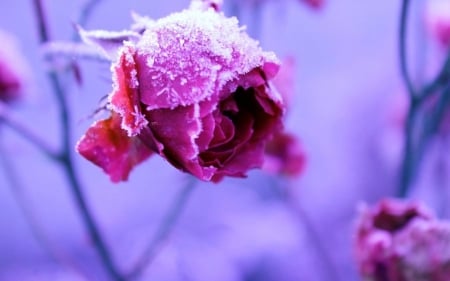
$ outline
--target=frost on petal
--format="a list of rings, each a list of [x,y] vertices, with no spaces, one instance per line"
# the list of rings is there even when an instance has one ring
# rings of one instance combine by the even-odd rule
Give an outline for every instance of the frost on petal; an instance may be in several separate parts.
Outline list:
[[[200,110],[198,104],[185,107],[180,107],[173,109],[163,109],[148,111],[147,118],[152,121],[149,126],[158,142],[164,143],[164,147],[162,154],[171,164],[180,169],[188,172],[203,180],[210,180],[214,169],[207,167],[201,167],[198,160],[198,155],[199,151],[196,141],[202,129],[200,114]]]
[[[122,47],[125,41],[137,41],[141,35],[135,31],[129,30],[119,31],[115,32],[111,31],[99,30],[87,31],[78,26],[77,26],[79,34],[83,42],[87,44],[95,47],[111,60],[115,59],[119,49]]]
[[[122,128],[127,131],[129,136],[135,136],[139,134],[142,128],[146,126],[148,123],[141,111],[141,106],[139,100],[139,82],[137,78],[137,70],[134,59],[134,48],[130,45],[126,45],[121,50],[119,59],[112,67],[114,88],[109,98],[110,98],[111,106],[113,110],[121,115],[122,119]]]
[[[83,137],[78,142],[76,149],[81,155],[103,169],[110,177],[113,182],[125,181],[133,167],[140,163],[149,157],[152,152],[136,137],[128,137],[126,133],[120,126],[120,116],[113,113],[109,119],[102,120],[95,123],[91,126]]]
[[[153,26],[155,22],[154,20],[146,16],[143,16],[133,11],[131,14],[132,18],[134,22],[131,27],[131,30],[141,34],[146,30],[153,27]]]
[[[256,41],[250,38],[239,26],[236,18],[227,18],[222,14],[210,9],[206,11],[194,10],[186,10],[182,12],[173,14],[157,21],[153,27],[145,32],[137,45],[137,51],[136,62],[140,70],[138,75],[141,82],[141,101],[147,105],[149,110],[156,108],[172,108],[198,103],[220,92],[229,81],[235,80],[257,68],[263,71],[267,79],[272,78],[278,70],[278,60],[273,53],[263,52]]]

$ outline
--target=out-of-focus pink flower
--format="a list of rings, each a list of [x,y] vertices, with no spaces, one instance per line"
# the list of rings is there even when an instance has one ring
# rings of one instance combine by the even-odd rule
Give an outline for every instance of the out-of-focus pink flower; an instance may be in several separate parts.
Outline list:
[[[12,36],[0,30],[0,41],[2,46],[0,49],[0,101],[8,103],[19,99],[23,92],[24,85],[28,71],[25,63],[21,55],[18,51],[19,49],[16,42]]]
[[[302,2],[306,4],[310,7],[314,9],[318,9],[322,8],[324,4],[324,0],[300,0],[300,2]]]
[[[97,122],[77,144],[77,150],[88,159],[103,168],[111,177],[113,181],[125,180],[131,168],[149,155],[148,148],[159,154],[176,167],[206,181],[220,181],[224,176],[243,177],[250,168],[262,167],[265,145],[272,135],[282,127],[283,103],[279,94],[271,89],[268,82],[278,72],[279,62],[273,53],[263,52],[256,41],[248,37],[235,18],[227,18],[212,7],[196,7],[173,14],[159,20],[138,25],[144,28],[138,32],[130,31],[129,35],[123,32],[118,34],[121,39],[126,35],[129,39],[119,45],[116,57],[112,66],[114,86],[109,98],[111,112],[119,117],[121,126],[105,126]],[[86,31],[82,34],[85,40],[103,47],[108,55],[117,41],[105,31],[99,33]],[[126,149],[116,149],[111,141],[105,141],[97,135],[112,131],[116,137],[134,139],[119,141],[127,144]],[[129,159],[129,155],[146,155],[124,165],[109,166],[105,164]],[[96,150],[109,152],[99,154],[90,146],[94,141]],[[108,153],[112,150],[121,154]]]
[[[431,0],[427,2],[428,4],[426,12],[426,22],[429,30],[433,37],[442,45],[447,48],[450,48],[450,1],[446,0]]]
[[[361,275],[369,280],[380,281],[441,281],[450,280],[450,222],[437,220],[425,207],[420,204],[389,199],[385,199],[373,208],[364,207],[357,225],[355,248],[358,265]]]
[[[266,145],[266,152],[265,161],[262,169],[273,174],[278,174],[295,177],[301,174],[305,168],[306,156],[300,143],[296,137],[290,134],[283,132],[276,133],[272,140]]]

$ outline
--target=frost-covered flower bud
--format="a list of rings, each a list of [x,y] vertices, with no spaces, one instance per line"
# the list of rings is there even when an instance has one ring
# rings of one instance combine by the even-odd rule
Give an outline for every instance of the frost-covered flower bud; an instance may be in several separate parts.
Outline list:
[[[450,280],[450,222],[436,219],[431,213],[419,204],[394,200],[384,200],[372,208],[365,207],[362,211],[357,226],[355,245],[355,250],[360,273],[366,280],[381,281],[441,281]]]

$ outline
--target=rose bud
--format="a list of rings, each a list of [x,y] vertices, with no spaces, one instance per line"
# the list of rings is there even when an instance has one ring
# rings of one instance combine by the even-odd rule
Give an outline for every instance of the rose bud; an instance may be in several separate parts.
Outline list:
[[[290,134],[284,132],[280,132],[275,134],[272,140],[270,140],[266,147],[265,161],[263,166],[263,170],[269,173],[277,175],[283,175],[291,177],[299,176],[305,168],[306,158],[304,151],[300,143],[296,137]]]
[[[385,281],[441,281],[450,280],[450,223],[436,219],[429,211],[419,204],[394,200],[384,200],[371,209],[366,207],[362,212],[357,227],[355,239],[355,249],[359,270],[364,280]]]
[[[262,51],[257,42],[249,37],[234,18],[227,18],[213,7],[205,8],[194,5],[189,9],[146,24],[144,17],[139,17],[139,29],[116,33],[80,31],[84,41],[98,46],[113,59],[113,89],[109,96],[109,107],[112,116],[106,120],[94,123],[76,145],[80,154],[105,170],[113,181],[126,180],[131,169],[153,153],[157,153],[177,168],[193,175],[202,180],[218,182],[225,176],[244,177],[249,169],[261,167],[266,143],[276,131],[281,130],[284,108],[281,96],[270,86],[269,81],[278,72],[279,62],[273,53]]]

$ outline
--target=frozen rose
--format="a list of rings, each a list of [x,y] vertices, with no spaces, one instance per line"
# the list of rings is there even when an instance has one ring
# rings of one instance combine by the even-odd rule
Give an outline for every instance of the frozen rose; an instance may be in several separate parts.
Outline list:
[[[357,226],[355,246],[356,257],[361,275],[368,280],[381,281],[441,281],[450,280],[450,223],[436,219],[431,213],[420,204],[387,199],[382,201],[377,205],[370,209],[366,207],[362,212]]]
[[[26,65],[20,53],[19,54],[17,44],[12,36],[0,30],[0,42],[2,42],[2,47],[0,50],[0,101],[8,103],[17,100],[22,95],[27,73],[28,73]]]
[[[279,62],[275,55],[261,50],[256,41],[248,37],[235,18],[227,18],[213,7],[202,7],[192,8],[152,22],[138,17],[139,29],[117,33],[119,38],[129,38],[123,42],[114,39],[114,35],[106,32],[84,32],[83,39],[102,47],[114,60],[112,67],[114,87],[109,97],[112,118],[118,118],[121,126],[104,126],[102,122],[95,123],[77,144],[77,150],[82,155],[105,170],[113,181],[126,180],[131,169],[150,155],[149,151],[159,154],[174,166],[206,181],[220,181],[224,176],[243,177],[249,169],[261,167],[266,143],[274,133],[280,129],[283,110],[282,98],[267,83],[278,72]],[[117,161],[126,161],[126,165],[109,165]],[[121,42],[116,53],[111,52],[117,42]],[[114,139],[121,138],[116,141],[107,138],[108,134]]]

